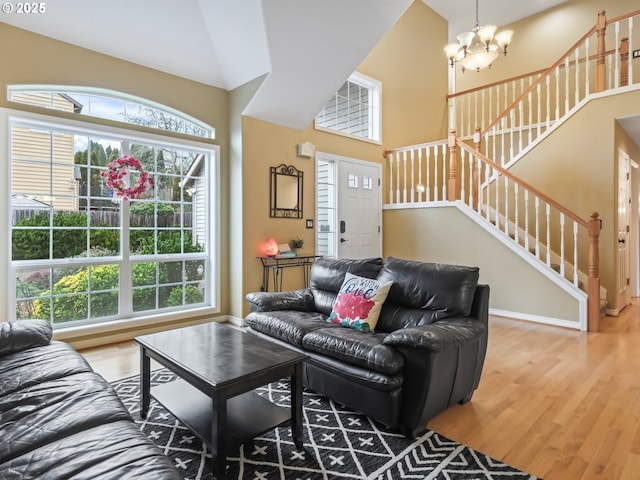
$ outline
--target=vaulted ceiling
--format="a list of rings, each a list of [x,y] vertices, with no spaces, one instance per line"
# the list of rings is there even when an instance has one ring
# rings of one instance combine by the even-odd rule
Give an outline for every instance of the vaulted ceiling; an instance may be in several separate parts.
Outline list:
[[[247,115],[292,128],[305,128],[328,99],[357,67],[382,37],[415,0],[83,0],[56,0],[46,4],[47,14],[30,15],[6,14],[1,21],[56,39],[210,85],[230,90],[264,74],[265,79],[245,111]],[[480,19],[500,24],[508,23],[567,0],[481,0]],[[473,27],[475,20],[475,0],[422,0],[449,21],[451,34]]]

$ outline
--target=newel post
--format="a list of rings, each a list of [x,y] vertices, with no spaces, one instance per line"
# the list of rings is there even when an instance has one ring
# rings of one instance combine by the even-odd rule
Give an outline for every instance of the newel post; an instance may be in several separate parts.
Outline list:
[[[596,76],[596,92],[602,92],[605,88],[605,57],[606,47],[605,43],[606,21],[606,14],[604,10],[599,10],[596,24],[597,44]]]
[[[448,192],[447,196],[449,201],[454,201],[458,199],[458,197],[457,159],[457,149],[456,130],[452,129],[448,138],[448,144],[450,151],[450,171],[448,183]]]
[[[475,156],[475,162],[471,164],[472,171],[472,208],[476,211],[478,211],[479,199],[480,171],[482,165],[479,159]],[[476,151],[480,153],[481,145],[481,129],[478,127],[476,127],[473,138],[474,143]]]
[[[620,81],[619,83],[620,87],[628,86],[628,77],[629,55],[629,38],[626,37],[621,39],[620,50]]]
[[[599,267],[599,248],[598,246],[601,226],[598,212],[592,212],[588,224],[589,247],[588,284],[587,290],[588,298],[588,317],[587,321],[588,325],[587,331],[591,332],[599,332],[600,310],[600,290]]]

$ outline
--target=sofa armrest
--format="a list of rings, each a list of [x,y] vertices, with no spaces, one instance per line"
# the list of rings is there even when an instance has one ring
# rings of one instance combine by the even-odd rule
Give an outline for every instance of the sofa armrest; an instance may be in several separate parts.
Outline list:
[[[309,288],[292,291],[282,292],[255,292],[247,294],[245,298],[250,303],[250,312],[259,311],[273,311],[282,310],[311,311],[313,308],[313,296]]]
[[[52,327],[46,320],[19,320],[17,321],[0,323],[0,355],[5,355],[10,353],[28,349],[28,348],[48,345],[52,337]]]
[[[476,319],[466,317],[462,318],[448,318],[444,320],[427,325],[411,327],[397,330],[389,334],[383,341],[385,345],[409,347],[434,352],[438,352],[473,342],[477,340],[486,333],[486,328],[484,324]]]

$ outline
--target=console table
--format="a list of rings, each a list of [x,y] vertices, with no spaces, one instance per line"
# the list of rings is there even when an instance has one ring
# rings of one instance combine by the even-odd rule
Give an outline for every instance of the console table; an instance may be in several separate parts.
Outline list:
[[[315,260],[322,255],[297,255],[295,256],[286,256],[258,257],[262,264],[263,270],[263,275],[261,291],[269,291],[269,279],[270,273],[273,277],[274,291],[279,292],[282,288],[283,268],[300,267],[303,271],[304,288],[308,287],[309,275],[310,267]]]

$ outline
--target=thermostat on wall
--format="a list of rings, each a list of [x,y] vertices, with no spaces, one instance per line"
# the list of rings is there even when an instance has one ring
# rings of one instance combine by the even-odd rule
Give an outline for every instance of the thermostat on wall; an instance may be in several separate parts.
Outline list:
[[[310,142],[305,142],[297,145],[297,152],[298,156],[303,157],[310,157],[314,156],[315,152],[315,145]]]

